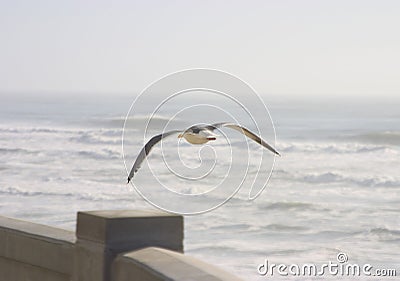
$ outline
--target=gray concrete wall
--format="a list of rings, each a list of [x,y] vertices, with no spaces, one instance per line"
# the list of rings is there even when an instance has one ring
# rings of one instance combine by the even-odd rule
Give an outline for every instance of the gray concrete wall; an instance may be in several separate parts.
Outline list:
[[[140,250],[134,251],[118,256],[113,263],[112,268],[112,281],[130,281],[134,280],[149,281],[201,281],[205,280],[210,281],[241,281],[237,277],[224,271],[217,267],[211,265],[189,256],[184,255],[180,253],[160,248],[150,247]]]
[[[118,254],[150,246],[156,246],[176,251],[183,252],[183,217],[158,211],[138,211],[130,210],[128,211],[104,211],[82,212],[78,212],[77,232],[76,230],[77,239],[75,255],[75,262],[74,281],[107,281],[111,279],[110,272],[111,265],[114,259]]]
[[[31,281],[62,280],[69,280],[72,272],[73,258],[73,251],[75,239],[75,234],[72,232],[38,224],[12,219],[0,216],[0,280],[15,280],[22,281],[27,280]]]
[[[158,211],[93,211],[78,213],[76,233],[48,226],[8,218],[0,216],[0,281],[117,281],[173,280],[178,281],[195,280],[239,280],[239,279],[217,268],[183,254],[183,217]]]

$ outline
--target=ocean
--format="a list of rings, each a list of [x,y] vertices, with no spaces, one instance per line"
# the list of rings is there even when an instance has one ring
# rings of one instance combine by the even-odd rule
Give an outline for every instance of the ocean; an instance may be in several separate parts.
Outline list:
[[[260,126],[263,138],[272,144],[283,156],[275,158],[252,141],[248,142],[238,133],[227,128],[217,132],[222,137],[203,147],[180,143],[175,136],[163,142],[163,146],[154,148],[146,164],[140,169],[133,182],[148,200],[164,208],[191,213],[202,213],[185,217],[185,253],[216,265],[247,280],[265,280],[269,277],[258,274],[258,267],[267,259],[270,264],[296,264],[337,262],[338,253],[345,253],[349,263],[371,264],[374,269],[400,269],[400,101],[371,99],[351,100],[335,97],[303,98],[279,97],[264,95],[264,99],[273,120],[273,128],[268,117],[251,111]],[[228,121],[209,108],[193,108],[170,122],[180,105],[174,104],[153,116],[151,125],[145,134],[141,128],[146,125],[153,106],[151,100],[130,118],[123,133],[124,120],[135,96],[106,95],[89,98],[65,95],[59,98],[49,97],[4,98],[1,102],[0,123],[0,214],[72,230],[75,228],[76,212],[85,210],[155,208],[138,194],[133,185],[126,185],[127,173],[124,162],[129,170],[145,141],[165,127],[183,129],[200,122],[210,123]],[[256,177],[255,188],[261,189],[266,182],[266,187],[255,200],[248,200],[250,185]],[[189,198],[201,194],[202,198],[196,201],[175,200],[171,194],[182,194]],[[305,280],[305,277],[281,276],[275,273],[275,278],[279,280]],[[166,186],[166,193],[157,193],[157,180]],[[257,130],[249,120],[243,120],[243,125],[252,130]],[[235,112],[235,108],[226,103],[225,110]],[[330,279],[328,275],[310,279]],[[369,276],[359,280],[372,280]],[[257,160],[262,156],[264,163]]]

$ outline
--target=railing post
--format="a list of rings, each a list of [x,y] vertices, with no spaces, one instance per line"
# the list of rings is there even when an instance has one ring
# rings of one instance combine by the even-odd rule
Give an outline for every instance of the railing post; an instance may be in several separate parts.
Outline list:
[[[111,265],[113,260],[118,254],[150,246],[164,248],[179,252],[183,252],[183,217],[178,215],[174,215],[159,211],[112,211],[98,211],[78,212],[76,235],[77,239],[75,248],[73,281],[109,281]]]

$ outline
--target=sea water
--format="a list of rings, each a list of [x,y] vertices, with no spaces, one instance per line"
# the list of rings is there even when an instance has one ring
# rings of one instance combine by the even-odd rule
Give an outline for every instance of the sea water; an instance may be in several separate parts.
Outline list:
[[[257,172],[268,181],[267,187],[255,201],[248,201],[248,183],[228,202],[215,210],[198,215],[185,216],[185,252],[219,266],[247,280],[267,280],[257,272],[257,267],[267,259],[270,263],[294,264],[337,262],[337,253],[345,253],[351,263],[370,264],[377,268],[400,268],[400,113],[398,101],[354,100],[280,98],[265,96],[275,127],[276,135],[263,135],[283,156],[276,158],[272,174],[269,179],[270,165],[261,171],[255,163],[245,157],[235,163],[237,171],[248,168],[247,178],[251,179]],[[35,97],[17,99],[10,97],[1,101],[0,124],[0,215],[8,216],[74,230],[77,210],[153,208],[130,185],[126,185],[127,172],[124,165],[121,139],[125,117],[135,96],[105,97],[87,99],[76,97],[51,98]],[[229,164],[229,155],[258,155],[264,152],[257,144],[243,140],[238,133],[223,128],[224,133],[231,138],[231,146],[227,148],[224,140],[218,139],[209,146],[218,153],[215,170],[203,180],[188,182],[171,174],[164,166],[159,147],[154,148],[149,158],[149,166],[144,165],[134,179],[143,186],[151,185],[151,179],[156,176],[181,192],[192,194],[206,191],[208,187],[221,180]],[[164,126],[176,108],[170,107],[165,113],[154,116],[155,125],[145,136],[133,123],[126,133],[124,147],[128,170],[146,140]],[[186,161],[184,167],[195,168],[208,158],[215,161],[213,153],[199,155],[197,148],[182,142],[180,159],[175,157],[171,148],[178,142],[174,136],[163,147],[163,151],[171,161],[172,168],[179,169],[180,161]],[[177,118],[170,126],[184,129],[199,121],[199,113],[196,118]],[[132,122],[145,122],[153,106],[150,100],[148,108],[144,107]],[[205,123],[227,121],[208,114]],[[249,129],[255,130],[250,123],[244,122]],[[210,196],[209,202],[221,200]],[[274,158],[268,152],[265,157]],[[229,179],[236,180],[232,174]]]

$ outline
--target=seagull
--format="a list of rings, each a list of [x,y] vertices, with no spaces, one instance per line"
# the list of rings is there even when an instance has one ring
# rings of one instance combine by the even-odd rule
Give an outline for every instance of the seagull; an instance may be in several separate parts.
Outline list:
[[[255,134],[249,130],[242,126],[234,123],[222,122],[224,123],[217,123],[210,125],[194,125],[183,131],[181,130],[174,130],[163,133],[155,136],[150,139],[142,149],[137,157],[129,174],[128,179],[128,183],[130,182],[139,169],[142,163],[150,152],[153,147],[164,138],[168,137],[175,134],[179,134],[177,138],[184,138],[188,142],[196,145],[200,144],[204,144],[210,141],[216,140],[217,135],[213,131],[219,128],[224,127],[233,129],[243,134],[277,155],[280,156],[279,152],[275,150],[272,146]]]

